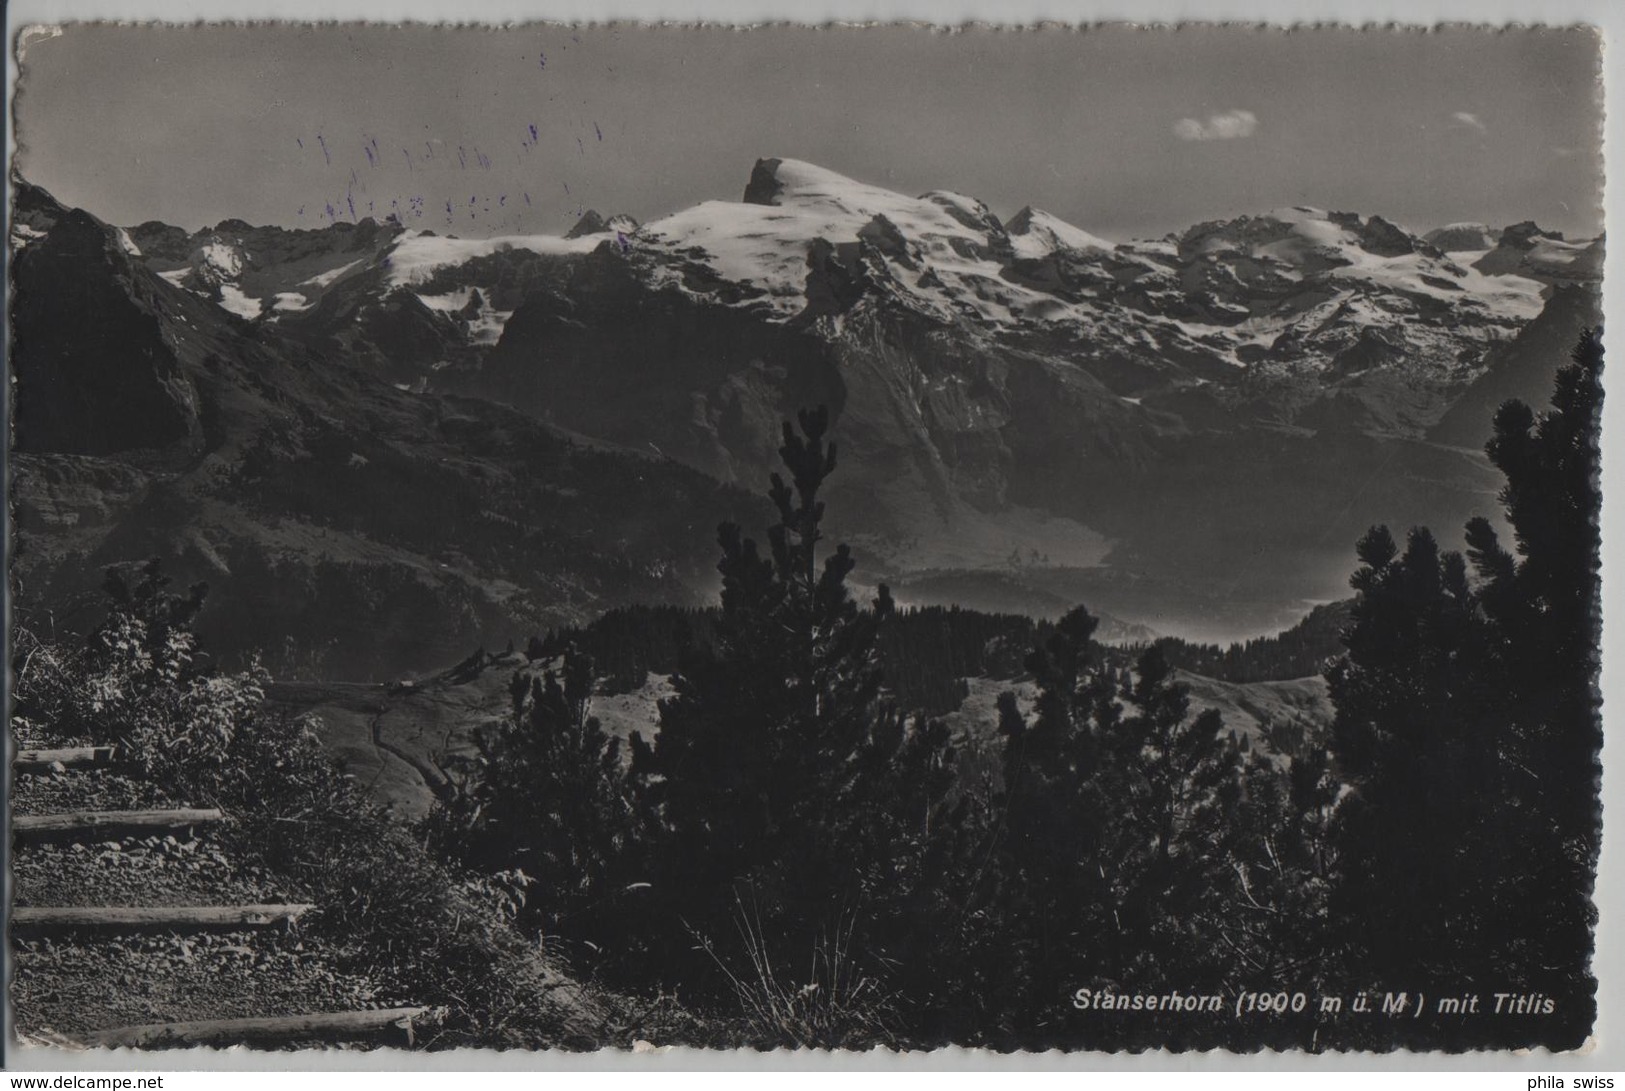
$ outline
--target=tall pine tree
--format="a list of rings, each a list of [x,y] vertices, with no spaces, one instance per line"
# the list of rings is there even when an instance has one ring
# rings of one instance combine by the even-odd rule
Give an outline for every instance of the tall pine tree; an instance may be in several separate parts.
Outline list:
[[[1600,340],[1588,332],[1557,379],[1552,408],[1539,416],[1518,401],[1500,408],[1487,453],[1507,479],[1501,495],[1517,552],[1506,550],[1488,519],[1475,519],[1466,527],[1467,557],[1441,551],[1426,530],[1413,531],[1404,554],[1381,526],[1361,540],[1347,658],[1328,674],[1336,707],[1331,756],[1352,789],[1337,810],[1334,914],[1349,945],[1349,966],[1374,978],[1462,990],[1508,981],[1558,997],[1555,1017],[1528,1023],[1529,1043],[1574,1044],[1590,1025],[1593,983],[1587,971],[1598,833],[1598,657]]]
[[[753,940],[769,959],[804,968],[811,948],[851,919],[861,922],[861,939],[879,962],[891,957],[887,947],[908,932],[898,922],[925,863],[934,821],[953,779],[946,730],[905,721],[884,707],[876,636],[894,608],[884,585],[871,609],[858,606],[845,583],[856,562],[845,544],[820,556],[824,504],[818,493],[837,463],[826,409],[800,412],[799,431],[786,422],[780,454],[791,479],[773,473],[769,493],[780,518],[768,531],[768,555],[734,523],[720,527],[721,608],[711,642],[689,649],[660,710],[660,731],[652,746],[633,736],[633,768],[658,823],[653,862],[656,904],[669,927],[667,952],[675,971],[698,939],[716,950],[727,948],[746,905]],[[691,965],[678,978],[690,985],[700,978]]]

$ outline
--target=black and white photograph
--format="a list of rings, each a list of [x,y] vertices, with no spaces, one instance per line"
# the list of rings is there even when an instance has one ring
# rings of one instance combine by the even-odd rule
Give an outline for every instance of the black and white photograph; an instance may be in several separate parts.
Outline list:
[[[242,1046],[261,1051],[702,1050],[1426,1053],[1584,1051],[1597,1045],[1602,713],[1603,37],[1596,27],[698,25],[80,22],[14,27],[8,208],[9,981],[11,1046],[46,1055]]]

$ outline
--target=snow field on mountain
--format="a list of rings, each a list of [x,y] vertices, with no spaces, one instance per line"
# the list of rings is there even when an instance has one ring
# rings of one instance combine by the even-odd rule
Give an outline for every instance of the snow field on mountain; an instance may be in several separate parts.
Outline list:
[[[696,264],[716,279],[757,290],[733,305],[789,318],[805,309],[809,251],[817,238],[839,246],[865,237],[882,256],[892,292],[917,310],[944,320],[968,315],[995,327],[1037,322],[1093,329],[1104,319],[1093,291],[1079,290],[1062,295],[1012,282],[1005,269],[1009,258],[1039,260],[1064,250],[1076,261],[1139,261],[1151,275],[1175,275],[1183,245],[1151,243],[1117,246],[1042,211],[1026,208],[1011,218],[1007,234],[980,201],[939,190],[914,199],[795,160],[781,160],[770,171],[778,187],[771,205],[710,201],[648,224],[637,235],[638,248],[655,253],[655,281],[694,295],[714,294],[692,282],[690,271]],[[1382,325],[1415,314],[1421,299],[1468,310],[1492,321],[1522,323],[1540,311],[1544,286],[1524,275],[1490,275],[1423,252],[1386,256],[1368,251],[1366,232],[1401,231],[1378,220],[1345,219],[1307,206],[1212,225],[1211,233],[1191,241],[1195,257],[1213,262],[1209,276],[1228,286],[1201,302],[1211,313],[1243,318],[1242,325],[1204,323],[1185,316],[1146,314],[1146,322],[1164,336],[1196,339],[1239,365],[1234,352],[1245,344],[1266,344],[1289,327],[1305,328],[1301,311],[1248,318],[1268,298],[1229,300],[1229,294],[1247,295],[1254,278],[1339,285],[1372,297],[1358,308]],[[1310,311],[1335,311],[1312,304]]]
[[[990,224],[991,214],[979,201],[941,191],[913,199],[797,160],[781,160],[774,174],[781,187],[773,205],[709,201],[643,226],[636,238],[641,245],[657,247],[676,257],[703,251],[703,263],[721,279],[762,290],[776,312],[794,315],[805,306],[806,257],[815,238],[841,243],[857,241],[860,231],[882,216],[918,254],[889,261],[904,290],[923,304],[949,313],[966,304],[988,322],[1009,323],[1035,304],[1053,312],[1054,301],[1043,294],[1002,280],[1002,265],[990,255],[987,228],[969,226],[966,222]],[[925,271],[935,274],[942,287],[918,283]],[[1042,239],[1028,240],[1030,250],[1042,246]]]
[[[1003,280],[1001,263],[975,254],[986,249],[986,237],[970,230],[930,202],[916,202],[894,195],[883,211],[841,205],[821,196],[810,201],[768,206],[710,201],[645,226],[636,237],[640,245],[658,247],[672,257],[695,256],[720,279],[764,291],[773,310],[787,317],[806,307],[807,256],[815,238],[838,243],[856,242],[859,232],[878,215],[884,215],[920,253],[914,270],[895,258],[888,262],[904,293],[946,318],[967,304],[985,321],[1008,324],[1032,307],[1054,316],[1057,307],[1070,315],[1076,308],[1038,292]],[[919,283],[926,271],[934,274],[941,287]],[[681,284],[680,272],[668,270],[667,283]]]
[[[479,291],[483,305],[475,317],[468,319],[470,338],[475,345],[495,345],[500,338],[502,331],[513,312],[494,309],[489,302],[493,294],[490,288],[478,285],[471,286],[441,294],[429,294],[417,293],[418,299],[431,309],[441,313],[452,314],[461,312],[466,308],[475,291]]]
[[[1042,259],[1059,250],[1069,250],[1082,252],[1115,250],[1117,246],[1044,211],[1028,208],[1014,217],[1008,227],[1013,248],[1018,258]]]
[[[300,285],[307,285],[319,288],[325,288],[330,286],[343,276],[361,265],[364,259],[358,259],[344,265],[331,269],[302,281]]]
[[[387,255],[388,282],[392,287],[407,286],[425,281],[438,269],[465,264],[474,259],[510,249],[526,250],[541,255],[586,254],[604,242],[602,236],[586,236],[575,240],[556,236],[504,236],[485,239],[460,239],[409,232],[402,236]]]
[[[1417,253],[1384,258],[1354,246],[1341,251],[1353,264],[1332,271],[1329,276],[1342,280],[1361,280],[1410,295],[1427,296],[1449,303],[1459,302],[1464,293],[1482,302],[1492,313],[1521,322],[1534,318],[1543,305],[1541,284],[1529,278],[1509,274],[1488,276],[1466,266],[1460,276],[1448,272],[1438,260]],[[1433,277],[1459,284],[1459,289],[1428,281],[1423,277]]]
[[[223,282],[219,287],[221,306],[232,313],[246,319],[254,319],[259,317],[263,308],[261,301],[250,297],[233,284]]]

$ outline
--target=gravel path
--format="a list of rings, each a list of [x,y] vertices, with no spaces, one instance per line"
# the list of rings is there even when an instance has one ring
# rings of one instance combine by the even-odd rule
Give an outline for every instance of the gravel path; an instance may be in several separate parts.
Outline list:
[[[14,938],[11,995],[18,1033],[41,1037],[149,1023],[273,1016],[392,1007],[410,1002],[345,967],[355,964],[341,945],[304,934],[294,927],[221,933],[65,934]],[[13,904],[20,906],[164,906],[304,902],[312,899],[299,885],[248,861],[232,848],[230,827],[211,826],[187,835],[128,836],[100,841],[22,845],[12,856]],[[125,770],[87,767],[39,775],[18,775],[14,780],[13,813],[28,815],[188,806],[192,801],[177,799]]]
[[[408,1001],[381,993],[364,978],[343,971],[333,951],[307,944],[295,934],[257,932],[188,935],[149,935],[90,941],[41,939],[16,942],[11,992],[19,1032],[30,1035],[63,1034],[135,1024],[393,1007]]]
[[[103,842],[28,846],[13,858],[14,905],[26,906],[212,905],[301,901],[305,891],[254,866],[239,868],[213,838],[182,840],[172,837],[126,838]]]
[[[11,799],[13,814],[46,814],[85,810],[116,810],[190,806],[190,802],[178,800],[153,784],[109,768],[89,768],[42,775],[20,773],[13,779]]]

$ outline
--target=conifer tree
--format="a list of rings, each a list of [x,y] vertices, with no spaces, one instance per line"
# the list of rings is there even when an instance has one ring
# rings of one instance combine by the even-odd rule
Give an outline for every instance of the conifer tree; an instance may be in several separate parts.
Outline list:
[[[710,642],[689,649],[660,710],[660,731],[652,745],[633,736],[634,772],[661,828],[655,853],[657,899],[667,917],[714,943],[734,933],[737,898],[748,895],[764,947],[772,958],[801,959],[838,912],[863,913],[882,932],[883,904],[899,905],[910,882],[901,858],[923,853],[934,816],[951,780],[946,730],[905,721],[882,706],[877,634],[894,607],[884,585],[868,610],[855,603],[845,582],[856,562],[844,543],[820,557],[824,504],[818,493],[836,465],[836,446],[826,441],[829,413],[822,408],[799,413],[800,432],[786,422],[780,452],[790,480],[774,472],[768,494],[780,518],[769,530],[767,555],[732,522],[719,527],[721,607]],[[693,948],[693,936],[674,936],[672,947]]]
[[[1374,976],[1464,988],[1517,975],[1527,988],[1565,993],[1559,1003],[1574,1034],[1589,1026],[1590,891],[1597,853],[1597,753],[1601,738],[1596,699],[1598,559],[1597,422],[1601,346],[1589,332],[1557,378],[1552,410],[1538,417],[1520,402],[1500,408],[1487,452],[1508,479],[1500,497],[1516,536],[1517,554],[1504,548],[1489,521],[1475,518],[1467,527],[1468,558],[1441,552],[1426,530],[1413,530],[1403,556],[1385,528],[1375,528],[1360,542],[1353,623],[1346,635],[1349,656],[1328,673],[1336,713],[1331,756],[1352,789],[1337,811],[1334,914],[1353,966]]]
[[[613,915],[609,904],[636,875],[632,810],[618,740],[608,736],[590,710],[594,676],[592,660],[571,648],[539,678],[521,668],[510,686],[511,712],[507,719],[476,734],[479,756],[473,789],[451,804],[438,823],[443,841],[482,872],[521,872],[530,888],[523,918],[548,933],[571,939],[602,940]]]
[[[1336,901],[1340,929],[1359,952],[1359,964],[1375,977],[1440,980],[1491,969],[1481,933],[1488,875],[1497,869],[1496,848],[1485,842],[1485,820],[1496,804],[1500,740],[1491,689],[1479,654],[1486,640],[1461,555],[1441,552],[1428,530],[1412,530],[1403,555],[1386,529],[1378,526],[1358,544],[1361,565],[1351,581],[1358,593],[1347,641],[1350,655],[1328,675],[1336,712],[1332,740],[1339,768],[1354,790],[1339,810],[1340,881]],[[1483,952],[1470,968],[1461,960],[1474,950]]]
[[[1192,716],[1187,688],[1178,683],[1160,650],[1153,646],[1128,673],[1111,667],[1094,638],[1097,621],[1081,606],[1063,618],[1027,663],[1040,689],[1030,725],[1009,705],[1001,708],[1001,729],[1006,735],[1003,829],[997,894],[998,930],[1008,937],[1007,957],[1028,995],[1004,998],[1030,1021],[1056,1015],[1075,987],[1190,986],[1212,981],[1223,963],[1208,925],[1222,906],[1234,832],[1230,824],[1239,802],[1239,748],[1214,711]]]
[[[1581,858],[1595,853],[1595,809],[1585,788],[1596,784],[1601,737],[1594,688],[1599,666],[1599,609],[1600,507],[1598,429],[1602,349],[1595,331],[1583,336],[1569,365],[1558,373],[1551,410],[1537,419],[1522,403],[1510,402],[1498,413],[1487,453],[1508,480],[1500,496],[1516,538],[1517,557],[1505,552],[1488,520],[1477,519],[1468,525],[1469,555],[1484,582],[1483,608],[1507,638],[1497,649],[1496,665],[1510,688],[1518,754],[1548,775],[1532,778],[1544,786],[1541,806],[1556,818]]]
[[[1497,414],[1487,453],[1507,479],[1500,497],[1515,536],[1516,556],[1506,551],[1488,520],[1476,519],[1467,528],[1469,556],[1482,583],[1481,604],[1497,639],[1488,645],[1486,670],[1497,683],[1497,712],[1504,722],[1501,766],[1509,777],[1492,836],[1520,865],[1499,905],[1498,932],[1512,941],[1506,956],[1534,973],[1559,971],[1588,1005],[1591,985],[1585,971],[1595,913],[1589,899],[1599,850],[1598,761],[1602,739],[1597,684],[1599,670],[1600,460],[1598,440],[1603,352],[1598,331],[1586,331],[1556,381],[1550,410],[1537,416],[1519,402],[1507,403]]]
[[[1213,982],[1215,972],[1229,962],[1229,953],[1217,950],[1211,939],[1230,902],[1231,862],[1237,831],[1232,821],[1240,794],[1241,753],[1215,708],[1192,716],[1188,688],[1177,681],[1161,650],[1154,646],[1143,653],[1119,691],[1127,715],[1104,727],[1116,807],[1103,863],[1111,882],[1109,894],[1116,916],[1118,942],[1125,956],[1122,973],[1150,980],[1173,973],[1192,984]]]
[[[1242,794],[1232,818],[1234,882],[1228,883],[1229,911],[1212,926],[1220,948],[1248,980],[1289,980],[1312,984],[1335,982],[1338,975],[1328,956],[1336,941],[1328,913],[1329,882],[1335,859],[1331,838],[1331,820],[1342,784],[1330,767],[1325,727],[1299,721],[1263,724],[1263,741],[1257,746],[1242,746]]]

